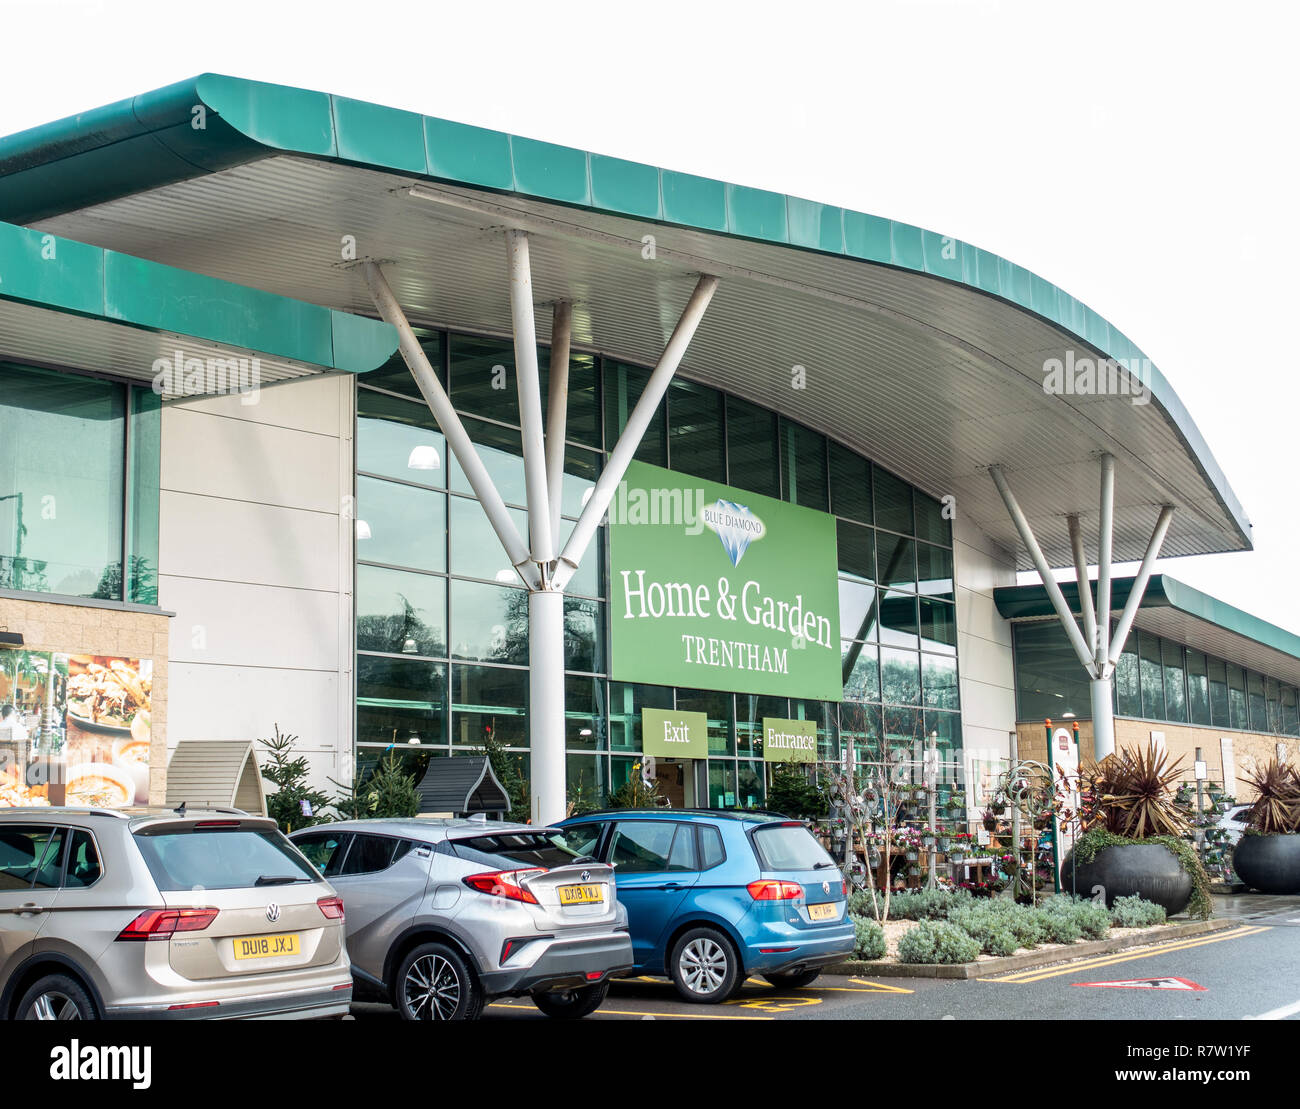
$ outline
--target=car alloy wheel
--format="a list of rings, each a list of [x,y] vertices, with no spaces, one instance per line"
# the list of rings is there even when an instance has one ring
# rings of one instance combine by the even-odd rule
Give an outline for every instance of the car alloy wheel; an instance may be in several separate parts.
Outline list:
[[[451,1020],[461,1005],[462,985],[456,970],[448,960],[438,954],[429,954],[415,960],[408,969],[403,984],[404,995],[413,1018],[419,1020]]]
[[[94,1020],[97,1014],[93,1001],[81,984],[68,975],[57,974],[45,977],[35,982],[20,999],[16,1011],[22,1019],[29,1020],[63,1021],[72,1020]]]
[[[82,1015],[75,1001],[65,993],[57,990],[50,990],[34,999],[29,1005],[25,1017],[29,1020],[81,1020]]]
[[[672,949],[669,965],[674,983],[682,997],[689,1001],[700,1003],[715,1003],[723,1001],[735,991],[741,978],[739,959],[732,944],[722,933],[710,927],[700,927],[688,931],[678,938]]]

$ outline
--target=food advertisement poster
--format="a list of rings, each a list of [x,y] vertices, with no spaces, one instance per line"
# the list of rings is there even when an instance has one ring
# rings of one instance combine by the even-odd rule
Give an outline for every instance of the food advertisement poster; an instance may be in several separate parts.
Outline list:
[[[148,803],[150,763],[152,662],[114,656],[82,655],[0,649],[0,807],[65,804],[101,807],[119,807]]]

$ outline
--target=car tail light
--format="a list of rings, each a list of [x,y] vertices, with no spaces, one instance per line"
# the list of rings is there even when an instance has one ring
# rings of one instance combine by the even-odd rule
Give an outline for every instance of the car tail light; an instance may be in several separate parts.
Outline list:
[[[848,891],[847,884],[847,880],[842,880],[841,887],[842,896],[847,896]]]
[[[212,908],[187,908],[183,909],[153,909],[142,912],[122,930],[117,939],[131,941],[145,941],[169,939],[175,932],[203,931],[217,918],[219,910]]]
[[[546,873],[545,868],[528,868],[516,870],[478,873],[464,877],[463,881],[469,888],[496,896],[525,903],[538,904],[534,895],[522,887],[521,882],[531,877]]]
[[[752,898],[757,901],[766,900],[778,900],[797,899],[804,895],[803,888],[799,883],[769,879],[761,879],[750,883],[747,888]]]
[[[344,920],[344,904],[341,898],[337,896],[326,896],[318,899],[317,904],[319,909],[326,918]]]
[[[194,824],[195,829],[228,828],[239,828],[240,822],[236,820],[209,820],[207,821],[199,821]]]

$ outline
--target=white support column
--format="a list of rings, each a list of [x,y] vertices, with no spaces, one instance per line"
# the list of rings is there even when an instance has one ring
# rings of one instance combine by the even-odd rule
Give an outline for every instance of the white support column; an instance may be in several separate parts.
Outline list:
[[[572,325],[572,305],[565,300],[554,304],[551,341],[546,442],[547,481],[550,500],[550,515],[553,540],[558,546],[561,530],[563,477],[564,471]]]
[[[1035,537],[1029,523],[1009,487],[1000,466],[994,464],[988,471],[998,489],[1015,526],[1029,552],[1059,619],[1080,662],[1091,678],[1097,677],[1093,655],[1085,641]]]
[[[1097,617],[1098,633],[1095,657],[1099,672],[1108,673],[1108,663],[1111,629],[1110,624],[1112,604],[1111,586],[1115,477],[1115,458],[1107,452],[1101,456],[1101,476],[1099,524],[1097,593],[1098,613]]]
[[[548,491],[546,450],[543,427],[528,237],[526,231],[508,230],[506,236],[515,356],[532,560],[536,563],[544,588],[555,556],[551,522],[552,515]]]
[[[437,375],[431,366],[382,272],[374,262],[366,261],[362,269],[373,300],[383,319],[397,330],[403,357],[447,441],[450,450],[460,465],[512,564],[528,588],[540,586],[540,579],[528,551],[495,486],[454,409]]]
[[[535,825],[549,825],[565,818],[567,805],[565,739],[564,625],[564,594],[556,589],[531,590],[528,597],[529,629],[529,718],[531,818]]]
[[[700,323],[717,286],[717,277],[702,274],[684,309],[663,353],[607,462],[561,554],[554,578],[555,587],[562,589],[576,570],[630,463],[651,419]]]
[[[1174,511],[1174,505],[1164,505],[1161,509],[1154,529],[1125,605],[1116,627],[1107,661],[1112,669],[1116,666],[1139,607],[1160,549],[1168,530]]]
[[[1094,660],[1097,648],[1097,625],[1086,559],[1078,514],[1069,514],[1067,520],[1076,572],[1076,579],[1083,622],[1083,631]]]

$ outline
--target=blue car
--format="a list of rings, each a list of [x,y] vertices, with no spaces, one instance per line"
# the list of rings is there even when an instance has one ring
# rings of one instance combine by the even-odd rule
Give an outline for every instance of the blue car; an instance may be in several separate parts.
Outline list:
[[[839,868],[803,824],[767,813],[653,809],[589,813],[559,823],[570,851],[613,865],[618,899],[627,910],[636,974],[669,976],[685,1000],[707,1003],[724,1002],[750,975],[759,974],[778,987],[795,988],[814,982],[822,968],[852,955],[856,931],[847,916],[846,887]]]

